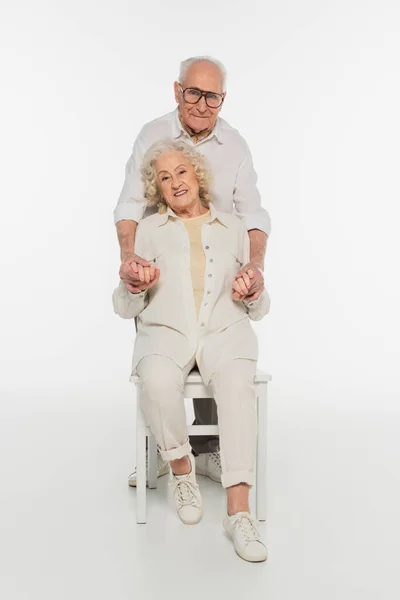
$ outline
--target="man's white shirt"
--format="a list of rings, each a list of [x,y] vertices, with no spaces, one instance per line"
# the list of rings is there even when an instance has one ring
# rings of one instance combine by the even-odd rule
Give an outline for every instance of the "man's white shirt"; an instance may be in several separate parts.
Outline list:
[[[114,212],[114,221],[131,220],[138,222],[144,217],[156,212],[156,208],[150,210],[146,205],[140,171],[143,157],[152,144],[161,140],[182,140],[194,147],[207,158],[212,173],[211,196],[213,204],[217,210],[229,213],[235,212],[245,223],[247,230],[258,229],[269,235],[271,229],[270,218],[267,211],[261,206],[260,194],[257,188],[257,176],[254,169],[251,154],[247,144],[241,135],[224,120],[219,117],[211,134],[195,145],[181,125],[177,109],[146,124],[140,132],[134,144],[133,151],[126,166],[124,185]]]

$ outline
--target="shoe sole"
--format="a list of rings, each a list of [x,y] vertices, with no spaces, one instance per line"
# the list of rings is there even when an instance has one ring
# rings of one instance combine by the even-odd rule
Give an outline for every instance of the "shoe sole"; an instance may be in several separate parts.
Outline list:
[[[265,556],[265,558],[254,558],[246,556],[246,555],[236,548],[235,543],[234,545],[233,537],[231,533],[229,528],[224,523],[223,526],[225,531],[229,537],[232,542],[235,551],[240,558],[248,562],[263,562],[267,561],[268,555]]]
[[[235,551],[239,557],[240,557],[247,562],[254,562],[252,563],[264,562],[267,560],[267,556],[264,558],[253,558],[247,557],[235,548]]]

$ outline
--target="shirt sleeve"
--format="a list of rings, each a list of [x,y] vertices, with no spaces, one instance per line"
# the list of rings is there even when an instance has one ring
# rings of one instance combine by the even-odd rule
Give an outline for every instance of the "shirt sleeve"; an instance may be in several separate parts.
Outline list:
[[[263,231],[269,236],[271,231],[271,222],[269,214],[261,205],[261,197],[257,185],[257,175],[254,169],[251,153],[245,141],[243,139],[244,149],[243,158],[239,166],[235,184],[234,195],[234,203],[236,212],[239,217],[243,218],[246,224],[247,230],[256,229]]]
[[[135,317],[143,311],[148,304],[149,300],[147,291],[134,294],[130,292],[122,281],[120,281],[119,286],[115,289],[112,297],[114,312],[124,319],[130,319]],[[148,254],[148,242],[146,234],[144,231],[143,221],[138,226],[136,231],[135,248],[139,254],[144,256]]]
[[[258,298],[258,299],[250,302],[242,301],[251,320],[256,321],[260,320],[269,312],[270,306],[270,296],[265,288]],[[250,241],[247,229],[241,225],[243,227],[242,234],[242,239],[241,260],[244,265],[250,261]]]
[[[130,319],[135,317],[142,312],[148,303],[148,292],[146,291],[134,294],[129,291],[121,280],[119,285],[115,290],[112,298],[113,302],[114,312],[124,319]]]
[[[146,202],[144,196],[143,184],[141,178],[141,165],[144,155],[148,148],[142,130],[135,141],[132,153],[126,165],[125,172],[125,179],[123,187],[116,206],[114,210],[114,223],[123,220],[132,220],[138,222],[142,219],[146,206]]]
[[[270,306],[270,296],[265,288],[256,301],[247,302],[243,301],[245,307],[251,320],[256,321],[260,320],[269,312]]]

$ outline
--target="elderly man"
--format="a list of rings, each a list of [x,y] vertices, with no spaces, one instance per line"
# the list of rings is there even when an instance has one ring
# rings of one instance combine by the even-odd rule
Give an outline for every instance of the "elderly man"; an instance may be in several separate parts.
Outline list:
[[[157,281],[150,279],[149,270],[142,269],[150,264],[134,252],[135,235],[138,222],[150,213],[146,208],[140,171],[143,156],[153,143],[162,139],[176,140],[181,139],[194,146],[208,159],[212,172],[212,200],[217,209],[226,212],[234,212],[244,220],[250,237],[250,262],[242,267],[236,278],[251,271],[251,286],[246,297],[247,301],[256,300],[264,289],[263,272],[267,238],[270,232],[270,219],[268,213],[261,206],[260,194],[256,186],[257,177],[253,167],[251,154],[245,141],[238,132],[219,116],[226,94],[226,73],[222,63],[210,57],[194,57],[181,62],[179,78],[174,84],[175,99],[178,105],[175,110],[145,125],[139,133],[126,167],[125,182],[114,213],[121,253],[120,277],[129,291],[134,293],[152,287]],[[190,440],[196,459],[196,472],[207,476],[216,481],[221,481],[221,466],[219,454],[218,438],[210,436],[193,436]],[[217,411],[215,402],[194,399],[195,424],[217,424]],[[168,464],[158,455],[158,477],[166,474],[169,469]],[[136,471],[128,479],[129,485],[136,486]],[[238,284],[234,284],[235,294],[241,297],[241,290]]]

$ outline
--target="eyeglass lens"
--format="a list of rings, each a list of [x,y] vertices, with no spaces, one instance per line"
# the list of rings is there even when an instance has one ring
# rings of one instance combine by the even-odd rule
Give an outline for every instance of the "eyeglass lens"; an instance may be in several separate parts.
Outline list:
[[[195,104],[199,101],[203,94],[200,90],[189,88],[184,91],[184,97],[185,101],[191,104]],[[205,95],[206,104],[211,108],[215,108],[219,107],[222,102],[222,98],[221,95],[211,92],[207,92]]]

